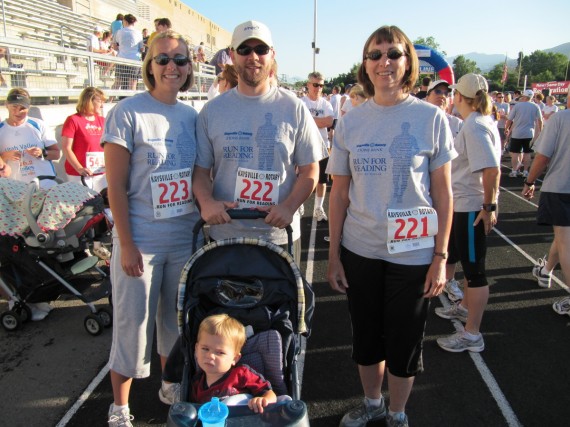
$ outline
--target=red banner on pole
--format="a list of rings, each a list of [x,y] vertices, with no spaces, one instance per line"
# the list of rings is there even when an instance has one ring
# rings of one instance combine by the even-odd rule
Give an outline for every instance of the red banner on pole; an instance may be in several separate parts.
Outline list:
[[[555,81],[555,82],[532,83],[532,89],[535,91],[540,91],[550,89],[553,95],[558,94],[568,94],[568,88],[570,85],[570,81],[558,81],[560,82]]]

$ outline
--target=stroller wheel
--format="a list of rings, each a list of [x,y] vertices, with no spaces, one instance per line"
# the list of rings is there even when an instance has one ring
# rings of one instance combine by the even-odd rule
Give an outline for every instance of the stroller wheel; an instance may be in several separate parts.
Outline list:
[[[17,329],[21,326],[22,321],[20,315],[14,311],[10,310],[5,312],[0,316],[0,320],[4,328],[8,331],[13,331]]]
[[[103,307],[97,311],[97,314],[102,322],[104,327],[107,328],[111,327],[113,322],[113,317],[112,310],[106,307]]]
[[[32,311],[30,307],[26,304],[22,304],[20,305],[16,305],[13,310],[19,315],[22,322],[25,323],[31,320],[32,318]]]
[[[85,317],[84,324],[85,328],[90,335],[97,336],[102,333],[104,326],[103,322],[99,316],[95,314],[90,314]]]

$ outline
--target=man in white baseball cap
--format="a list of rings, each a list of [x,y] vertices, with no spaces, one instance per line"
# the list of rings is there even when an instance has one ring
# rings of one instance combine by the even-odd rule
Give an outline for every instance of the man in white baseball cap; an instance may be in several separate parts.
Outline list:
[[[257,21],[247,21],[237,26],[233,32],[230,55],[238,74],[238,86],[204,104],[197,125],[197,154],[193,176],[193,189],[200,206],[201,217],[210,225],[210,237],[215,240],[236,237],[260,237],[279,245],[287,245],[286,225],[291,225],[293,230],[293,253],[296,261],[300,262],[300,219],[298,208],[311,194],[317,183],[319,171],[318,161],[329,155],[317,127],[309,111],[300,100],[270,83],[270,78],[275,59],[271,33],[267,26]],[[240,207],[268,212],[266,218],[253,221],[232,220],[226,210]]]
[[[456,90],[465,97],[473,99],[476,95],[479,90],[488,91],[488,85],[486,80],[483,76],[479,74],[470,73],[461,77],[456,84],[450,86],[450,89]]]
[[[525,89],[521,95],[518,102],[515,104],[509,113],[508,118],[505,124],[505,134],[510,137],[510,141],[509,150],[511,154],[512,170],[508,177],[514,177],[520,175],[527,179],[531,162],[532,145],[532,141],[537,139],[543,127],[543,121],[542,114],[539,107],[531,101],[534,95],[533,89]],[[520,172],[521,164],[524,168],[523,173]]]

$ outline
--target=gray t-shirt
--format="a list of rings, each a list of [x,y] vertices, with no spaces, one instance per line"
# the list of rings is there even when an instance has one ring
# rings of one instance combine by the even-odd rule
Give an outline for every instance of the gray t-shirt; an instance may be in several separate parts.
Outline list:
[[[346,114],[338,123],[333,140],[333,146],[326,173],[334,175],[351,176],[349,195],[350,202],[343,228],[342,245],[352,252],[367,258],[388,260],[395,263],[409,265],[422,265],[431,263],[433,256],[433,247],[391,254],[388,249],[388,209],[415,211],[419,208],[432,207],[432,200],[430,194],[430,173],[452,160],[456,155],[448,122],[443,110],[409,95],[402,103],[389,107],[379,106],[371,99]]]
[[[513,121],[511,132],[511,138],[524,139],[533,138],[535,125],[537,120],[541,119],[542,115],[538,106],[531,102],[518,102],[512,108],[508,116],[509,120]]]
[[[508,103],[502,102],[495,102],[494,104],[497,108],[498,111],[500,115],[500,118],[498,122],[498,128],[505,128],[506,118],[507,118],[510,111],[510,106]]]
[[[206,103],[199,115],[197,127],[198,148],[196,165],[213,171],[213,198],[222,201],[240,201],[240,208],[279,204],[289,196],[296,181],[296,166],[305,166],[318,161],[327,156],[317,127],[308,110],[301,101],[289,92],[272,86],[266,94],[255,97],[243,96],[235,88]],[[278,244],[288,243],[285,231],[266,225],[263,220],[250,221],[232,220],[230,224],[211,226],[210,233],[213,238],[247,237],[262,238]],[[292,224],[294,241],[300,237],[300,219],[296,212]]]
[[[468,212],[479,211],[484,201],[484,192],[482,178],[482,168],[500,167],[501,141],[496,124],[490,116],[484,116],[477,112],[473,112],[464,120],[462,129],[455,139],[455,149],[459,155],[452,163],[452,183],[455,212]]]
[[[102,144],[111,143],[119,145],[127,149],[131,155],[129,168],[128,187],[129,216],[132,235],[135,243],[141,251],[156,253],[187,249],[191,243],[193,226],[199,218],[191,190],[191,176],[196,156],[196,128],[197,112],[191,107],[180,102],[173,105],[161,103],[146,92],[120,101],[109,113],[105,122],[105,130],[101,140]]]
[[[302,100],[310,111],[312,117],[316,117],[320,118],[327,117],[334,117],[334,111],[332,105],[324,97],[320,97],[315,101],[311,100],[308,96],[304,96]],[[323,143],[329,148],[330,144],[328,140],[328,132],[326,127],[322,127],[324,128],[319,128]]]
[[[536,151],[541,154],[550,158],[549,167],[541,188],[541,192],[561,193],[570,194],[570,110],[566,109],[555,114],[546,122],[543,130],[539,136],[534,146]]]

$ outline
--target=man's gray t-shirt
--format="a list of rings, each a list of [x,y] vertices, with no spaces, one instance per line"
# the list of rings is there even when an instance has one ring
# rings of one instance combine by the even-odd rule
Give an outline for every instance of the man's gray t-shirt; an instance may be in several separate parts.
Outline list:
[[[561,193],[570,194],[570,110],[566,109],[555,114],[546,122],[543,130],[539,136],[535,144],[535,151],[550,158],[549,166],[541,188],[541,192]]]
[[[372,259],[384,259],[395,263],[407,265],[423,265],[432,263],[433,247],[391,254],[388,249],[388,209],[416,211],[420,208],[433,207],[430,191],[430,174],[454,158],[453,140],[447,119],[441,109],[409,95],[402,103],[389,107],[379,106],[371,99],[349,112],[339,121],[333,140],[333,146],[327,169],[327,174],[351,176],[349,195],[350,202],[343,227],[342,246],[361,256]]]
[[[197,112],[191,107],[180,102],[173,105],[161,103],[146,92],[120,101],[109,113],[105,122],[105,130],[101,140],[102,144],[109,143],[120,145],[131,153],[128,182],[129,220],[134,241],[141,251],[157,253],[189,248],[192,241],[192,229],[199,216],[194,204],[191,186],[191,177],[196,156],[196,126]]]
[[[510,137],[518,139],[526,139],[534,137],[534,131],[536,122],[542,117],[541,112],[538,106],[531,102],[518,102],[513,107],[509,113],[508,117],[513,123]]]
[[[272,87],[265,95],[253,97],[242,95],[235,88],[213,99],[204,105],[198,117],[197,131],[198,147],[196,165],[213,171],[213,198],[220,201],[240,201],[240,209],[275,205],[284,201],[290,194],[296,181],[296,166],[305,166],[319,161],[327,155],[318,129],[308,110],[300,100],[286,90]],[[287,244],[286,231],[268,226],[263,220],[249,221],[232,219],[231,223],[211,226],[210,233],[213,239],[223,239],[233,237],[247,237],[262,238],[277,244]],[[294,241],[300,237],[300,216],[295,212],[292,225]]]
[[[482,169],[500,166],[501,142],[496,124],[490,116],[484,116],[477,112],[473,112],[464,120],[462,128],[455,140],[455,149],[459,155],[452,163],[452,183],[455,212],[468,212],[479,211],[484,201],[484,193],[482,177]]]

